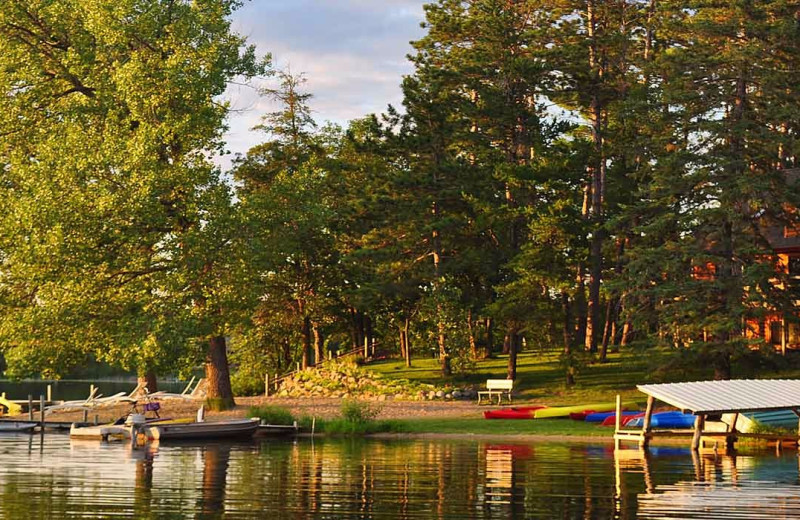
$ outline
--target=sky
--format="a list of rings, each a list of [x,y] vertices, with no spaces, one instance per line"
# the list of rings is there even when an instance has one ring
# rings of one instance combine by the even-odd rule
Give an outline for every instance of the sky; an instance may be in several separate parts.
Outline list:
[[[306,90],[314,95],[310,103],[315,118],[320,124],[329,121],[345,126],[349,120],[384,111],[388,104],[399,105],[402,99],[400,84],[403,76],[413,71],[406,57],[412,50],[409,42],[422,37],[423,5],[428,0],[249,0],[234,16],[233,29],[255,45],[260,55],[271,53],[276,68],[290,68],[293,73],[304,73],[307,79]],[[263,139],[265,135],[249,130],[258,123],[261,115],[276,108],[268,99],[260,98],[253,86],[230,85],[225,97],[231,102],[232,108],[226,140],[231,154],[218,161],[225,169],[236,153],[243,153]]]

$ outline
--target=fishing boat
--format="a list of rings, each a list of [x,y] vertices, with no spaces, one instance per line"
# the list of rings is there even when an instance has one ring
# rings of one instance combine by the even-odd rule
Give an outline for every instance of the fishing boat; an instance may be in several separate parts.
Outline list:
[[[39,423],[31,422],[27,422],[9,421],[7,422],[0,422],[0,433],[32,433]]]
[[[110,440],[115,439],[129,439],[131,436],[131,429],[129,426],[114,424],[108,424],[89,426],[76,423],[73,423],[70,429],[70,437],[74,438]]]
[[[255,433],[259,426],[260,419],[256,418],[209,422],[194,422],[190,423],[170,422],[163,422],[147,425],[143,431],[148,440],[182,440],[215,438],[219,439],[249,437]]]

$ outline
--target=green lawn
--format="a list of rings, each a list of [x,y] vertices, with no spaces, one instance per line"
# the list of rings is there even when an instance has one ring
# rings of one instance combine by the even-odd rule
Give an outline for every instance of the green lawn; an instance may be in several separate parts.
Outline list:
[[[395,420],[389,421],[392,425],[391,431],[406,433],[474,434],[479,435],[509,435],[518,434],[541,435],[589,436],[608,437],[613,435],[613,428],[599,426],[595,424],[565,419],[509,420],[488,420],[481,418],[465,418],[461,419],[431,419]]]
[[[585,366],[578,375],[577,384],[568,390],[565,386],[563,369],[559,364],[557,355],[552,353],[525,352],[518,356],[516,392],[518,400],[543,402],[549,405],[567,405],[603,401],[612,401],[618,392],[627,400],[644,400],[643,395],[635,389],[636,384],[650,382],[646,371],[652,358],[633,354],[610,354],[607,363],[597,363]],[[436,384],[449,383],[456,385],[473,385],[481,388],[488,378],[506,378],[507,356],[501,356],[478,362],[473,373],[444,379],[440,376],[438,360],[429,358],[412,360],[412,368],[406,368],[402,360],[389,360],[370,363],[366,368],[382,374],[386,377]]]

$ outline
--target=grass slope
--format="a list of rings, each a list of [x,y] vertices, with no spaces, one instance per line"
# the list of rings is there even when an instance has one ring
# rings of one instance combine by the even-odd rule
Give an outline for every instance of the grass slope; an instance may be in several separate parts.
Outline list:
[[[393,420],[391,431],[406,433],[472,434],[479,435],[525,435],[586,436],[609,437],[613,435],[613,428],[603,427],[596,424],[563,419],[511,420],[488,420],[481,418],[465,418],[461,419],[433,419]]]
[[[542,402],[551,406],[613,401],[617,392],[627,400],[644,400],[643,395],[636,390],[635,386],[649,381],[647,369],[653,358],[631,354],[610,354],[607,362],[588,365],[579,373],[576,386],[567,389],[564,384],[564,372],[558,361],[558,355],[551,353],[525,352],[518,356],[516,392],[518,400]],[[371,363],[365,367],[389,378],[399,378],[428,383],[450,382],[455,385],[471,384],[482,388],[487,378],[506,378],[507,356],[498,356],[491,359],[477,362],[474,373],[444,379],[440,376],[438,359],[413,359],[410,369],[400,360],[388,360]]]

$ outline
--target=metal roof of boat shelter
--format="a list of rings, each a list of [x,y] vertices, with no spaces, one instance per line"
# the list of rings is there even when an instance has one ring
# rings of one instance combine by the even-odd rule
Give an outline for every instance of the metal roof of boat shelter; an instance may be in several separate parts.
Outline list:
[[[772,380],[753,380],[744,379],[738,380],[706,381],[660,384],[636,385],[640,391],[677,408],[696,414],[711,414],[790,409],[800,410],[800,380],[776,379]]]

